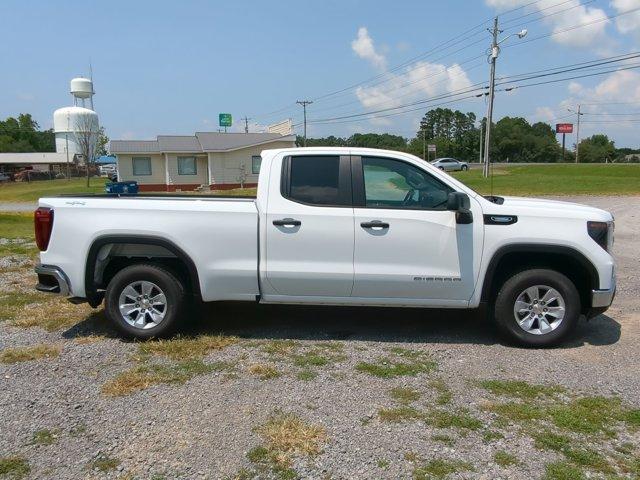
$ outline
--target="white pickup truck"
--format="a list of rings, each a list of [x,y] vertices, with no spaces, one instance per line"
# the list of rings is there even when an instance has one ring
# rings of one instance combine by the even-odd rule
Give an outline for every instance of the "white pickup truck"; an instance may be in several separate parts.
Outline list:
[[[582,313],[588,318],[609,308],[615,293],[615,263],[611,253],[614,225],[611,213],[583,205],[530,198],[483,197],[448,174],[411,155],[399,152],[356,148],[301,148],[263,151],[257,198],[176,195],[82,195],[41,198],[34,216],[41,263],[35,268],[39,279],[38,290],[67,295],[72,302],[87,302],[95,308],[104,301],[107,318],[126,335],[142,338],[166,336],[178,327],[186,307],[196,301],[247,301],[269,303],[417,307],[471,309],[486,306],[503,333],[519,344],[539,346],[557,343],[575,327]]]

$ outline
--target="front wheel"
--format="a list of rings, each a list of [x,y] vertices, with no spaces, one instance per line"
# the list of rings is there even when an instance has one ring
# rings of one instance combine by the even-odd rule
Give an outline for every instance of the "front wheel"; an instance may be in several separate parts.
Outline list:
[[[573,282],[564,275],[554,270],[542,269],[533,269],[517,273],[503,284],[496,298],[494,309],[495,320],[501,332],[509,339],[523,346],[544,347],[551,346],[559,343],[574,329],[578,322],[581,308],[579,294]]]
[[[127,267],[118,272],[109,283],[106,290],[105,303],[105,312],[107,317],[124,336],[145,339],[166,336],[174,332],[184,312],[185,302],[185,290],[183,285],[171,272],[157,265],[141,264]]]
[[[468,170],[468,166],[466,165],[462,165],[461,167],[461,171],[466,171]]]

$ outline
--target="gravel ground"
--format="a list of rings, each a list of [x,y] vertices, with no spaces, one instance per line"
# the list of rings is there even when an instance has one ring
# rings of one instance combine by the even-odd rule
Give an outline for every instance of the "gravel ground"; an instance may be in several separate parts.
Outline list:
[[[481,379],[521,380],[531,383],[564,387],[561,396],[545,398],[545,402],[566,402],[574,396],[616,396],[630,408],[640,406],[639,346],[640,292],[640,258],[637,254],[639,197],[581,197],[570,199],[612,211],[616,217],[616,241],[614,249],[619,265],[619,291],[609,312],[581,325],[565,345],[551,350],[521,349],[502,344],[491,325],[468,312],[377,309],[282,307],[243,305],[220,305],[207,309],[204,321],[193,327],[192,334],[227,334],[239,337],[238,343],[205,355],[204,362],[214,370],[194,377],[183,384],[160,384],[117,398],[100,393],[102,386],[124,371],[150,360],[139,352],[139,344],[118,340],[99,315],[91,315],[71,328],[50,332],[40,328],[22,328],[0,322],[0,349],[39,344],[61,345],[62,351],[58,357],[0,365],[0,457],[22,456],[31,468],[24,478],[154,478],[295,478],[330,479],[415,478],[584,478],[552,476],[547,464],[564,460],[560,453],[536,447],[525,422],[503,421],[489,407],[502,400],[476,384]],[[277,412],[296,415],[307,423],[323,427],[327,435],[317,455],[291,454],[288,465],[296,474],[263,467],[247,453],[266,442],[259,430]],[[421,397],[405,402],[408,410],[466,413],[481,422],[481,426],[435,425],[426,416],[398,422],[385,422],[378,411],[403,405],[388,394],[393,387],[413,388]],[[640,475],[639,430],[616,427],[616,435],[574,437],[590,446],[636,461],[635,474]],[[361,362],[375,362],[380,358],[411,363],[426,356],[437,365],[411,375],[380,379],[356,368]],[[296,355],[320,350],[330,361],[304,367]],[[264,380],[249,372],[254,364],[274,366],[281,375]],[[500,466],[493,456],[501,450],[515,456],[517,464]],[[456,467],[438,470],[420,469],[434,459],[444,459]],[[34,433],[47,429],[55,435],[51,442],[32,442]],[[604,478],[607,469],[581,466],[590,478]],[[2,274],[4,285],[29,271],[13,269]],[[620,459],[614,471],[624,478],[636,478],[631,467],[621,470]],[[284,354],[269,353],[274,346],[290,346]],[[113,464],[91,463],[104,458],[114,459]],[[301,377],[303,372],[313,372],[314,378]],[[451,400],[441,398],[450,391]]]

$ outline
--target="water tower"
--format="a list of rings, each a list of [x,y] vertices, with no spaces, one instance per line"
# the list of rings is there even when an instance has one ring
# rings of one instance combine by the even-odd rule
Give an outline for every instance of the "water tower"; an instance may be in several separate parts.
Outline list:
[[[74,155],[83,153],[81,145],[88,137],[94,146],[97,139],[99,126],[98,115],[93,109],[93,97],[94,93],[92,80],[84,77],[78,77],[71,80],[70,85],[70,92],[74,99],[74,106],[59,108],[54,113],[54,128],[56,143],[56,152],[61,153],[68,153],[72,161]]]

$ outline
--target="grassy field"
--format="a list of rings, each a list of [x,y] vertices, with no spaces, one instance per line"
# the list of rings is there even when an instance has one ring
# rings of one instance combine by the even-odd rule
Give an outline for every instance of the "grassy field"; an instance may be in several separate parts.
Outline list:
[[[37,201],[39,197],[69,193],[84,193],[88,192],[97,193],[104,193],[105,178],[92,178],[90,188],[86,187],[86,178],[73,178],[68,181],[66,179],[37,181],[29,182],[13,182],[5,184],[0,184],[0,202],[22,202]]]
[[[483,194],[510,195],[524,196],[547,195],[640,195],[640,165],[616,165],[608,164],[588,165],[562,164],[564,165],[524,166],[495,166],[493,172],[493,193],[491,186],[491,179],[483,179],[481,169],[474,169],[464,172],[454,172],[453,176],[475,190]]]
[[[464,172],[454,172],[453,176],[482,194],[531,196],[542,195],[640,195],[640,165],[615,165],[609,164],[587,165],[564,164],[559,165],[510,166],[504,165],[495,166],[493,172],[493,190],[490,179],[483,179],[481,169],[474,169]],[[26,183],[15,183],[0,185],[0,202],[23,202],[36,201],[39,197],[67,193],[104,193],[105,178],[93,178],[91,182],[91,186],[88,190],[84,179],[41,181]],[[214,191],[210,194],[242,196],[256,196],[256,188]],[[192,192],[198,195],[202,192]]]

